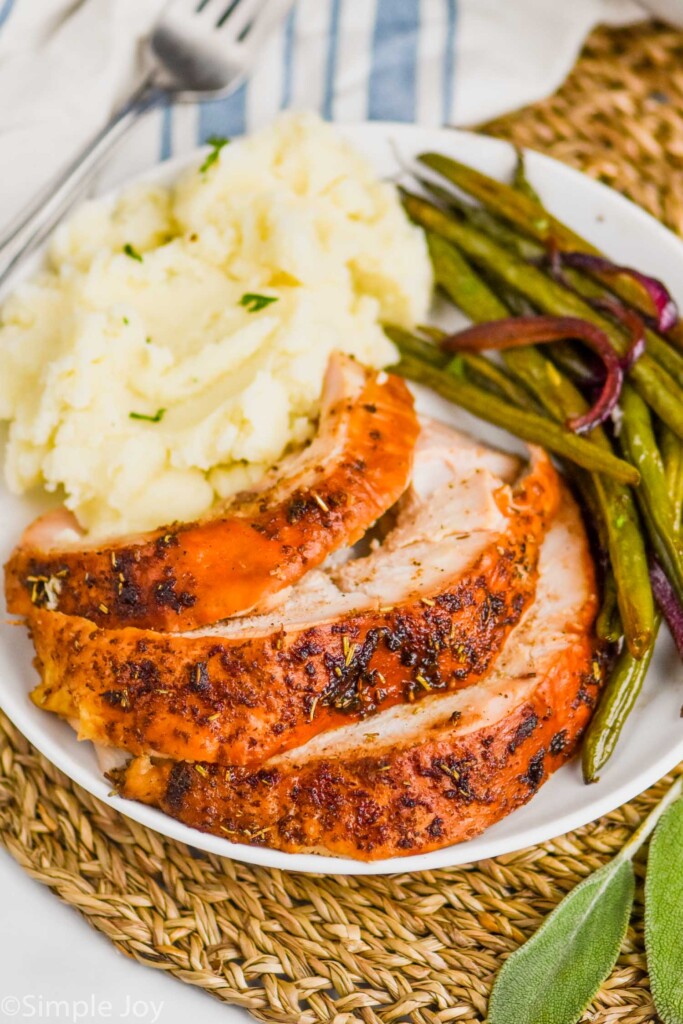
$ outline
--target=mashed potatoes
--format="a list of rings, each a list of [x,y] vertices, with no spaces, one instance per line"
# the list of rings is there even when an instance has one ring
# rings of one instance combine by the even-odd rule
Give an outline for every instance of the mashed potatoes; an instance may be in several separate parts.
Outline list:
[[[141,185],[126,192],[113,204],[88,202],[53,239],[47,272],[19,289],[4,305],[0,329],[0,417],[11,422],[4,469],[10,488],[18,493],[42,483],[49,491],[64,487],[66,504],[94,535],[143,529],[200,515],[215,500],[247,485],[292,444],[302,444],[312,434],[325,366],[331,350],[340,349],[377,368],[391,362],[395,352],[379,327],[382,319],[409,326],[425,316],[431,289],[430,267],[422,234],[407,222],[392,186],[377,182],[369,165],[328,126],[312,116],[286,116],[258,136],[224,147],[207,168],[187,171],[172,190]]]

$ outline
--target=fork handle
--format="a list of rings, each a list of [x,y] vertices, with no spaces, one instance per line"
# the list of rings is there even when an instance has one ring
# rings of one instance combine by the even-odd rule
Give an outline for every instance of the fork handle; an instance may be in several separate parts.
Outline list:
[[[19,263],[42,243],[72,206],[114,145],[147,110],[167,100],[169,93],[155,84],[149,75],[123,105],[116,110],[107,124],[103,126],[70,162],[12,222],[0,245],[0,288],[4,285]]]

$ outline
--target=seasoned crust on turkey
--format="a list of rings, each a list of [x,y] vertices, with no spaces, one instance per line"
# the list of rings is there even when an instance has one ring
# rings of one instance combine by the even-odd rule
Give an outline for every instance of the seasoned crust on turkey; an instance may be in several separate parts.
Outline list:
[[[259,488],[233,497],[199,522],[166,526],[151,533],[94,545],[86,543],[72,515],[62,510],[42,516],[28,528],[4,569],[6,597],[9,612],[27,615],[39,607],[85,617],[108,629],[127,625],[162,630],[186,630],[255,608],[327,558],[337,548],[353,544],[399,498],[409,481],[418,426],[411,394],[400,378],[364,369],[348,356],[332,355],[324,383],[320,427],[316,439],[299,455],[285,460],[268,474]]]
[[[142,754],[153,754],[232,765],[259,764],[327,729],[372,716],[393,705],[468,686],[488,669],[536,591],[538,549],[558,502],[558,476],[544,452],[535,451],[532,465],[512,489],[507,482],[518,472],[518,462],[435,422],[426,422],[418,440],[413,481],[385,543],[365,557],[308,576],[288,592],[286,602],[267,615],[233,620],[187,634],[164,634],[138,629],[108,630],[57,612],[36,612],[29,618],[42,681],[32,696],[37,705],[77,722],[80,738]]]
[[[303,746],[273,758],[256,770],[139,756],[110,774],[120,794],[158,807],[187,825],[237,841],[295,852],[320,852],[369,860],[425,852],[471,838],[525,802],[572,753],[590,717],[602,674],[593,629],[596,606],[594,570],[579,510],[566,492],[562,507],[543,544],[536,601],[509,638],[501,656],[485,678],[458,692],[429,696],[417,705],[401,704],[367,720],[321,734]]]

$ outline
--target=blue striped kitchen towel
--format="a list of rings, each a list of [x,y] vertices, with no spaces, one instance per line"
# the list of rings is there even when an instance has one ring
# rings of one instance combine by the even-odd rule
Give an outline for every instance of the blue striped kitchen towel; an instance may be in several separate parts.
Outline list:
[[[104,184],[111,184],[161,159],[187,151],[212,134],[235,135],[262,126],[284,107],[315,109],[327,118],[344,121],[371,119],[414,121],[429,125],[473,124],[530,102],[555,89],[571,66],[585,35],[597,21],[626,21],[644,15],[635,0],[573,0],[569,5],[550,0],[298,0],[288,18],[267,40],[251,78],[225,100],[177,107],[149,115],[119,148],[106,169]],[[100,125],[134,81],[139,42],[162,7],[160,0],[0,0],[0,223],[7,220]]]

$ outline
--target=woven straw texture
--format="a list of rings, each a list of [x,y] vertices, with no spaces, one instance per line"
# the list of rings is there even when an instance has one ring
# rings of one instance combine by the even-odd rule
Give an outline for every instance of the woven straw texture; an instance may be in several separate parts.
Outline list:
[[[604,819],[543,846],[467,867],[386,878],[320,878],[255,868],[191,851],[128,820],[80,790],[45,760],[0,715],[0,840],[27,872],[73,906],[127,955],[252,1012],[259,1020],[296,1024],[365,1024],[478,1022],[484,1020],[490,985],[505,956],[529,936],[564,893],[618,849],[665,788],[665,782]],[[674,228],[683,232],[683,196],[680,173],[683,150],[683,34],[649,25],[593,34],[573,75],[557,95],[485,129],[556,156],[619,188]],[[640,1024],[657,1020],[650,997],[643,950],[642,885],[618,966],[583,1019],[598,1024]]]

